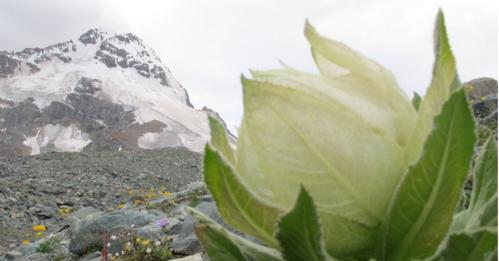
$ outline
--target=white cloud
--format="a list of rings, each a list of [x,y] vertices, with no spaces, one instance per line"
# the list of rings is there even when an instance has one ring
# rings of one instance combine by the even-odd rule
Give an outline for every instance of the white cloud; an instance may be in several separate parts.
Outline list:
[[[18,6],[13,12],[5,2],[18,3],[26,0],[3,0],[0,4],[0,29],[3,33],[0,49],[18,49],[40,43],[46,44],[67,39],[59,37],[74,37],[89,28],[97,26],[118,31],[127,30],[139,35],[159,53],[165,63],[188,91],[194,104],[199,107],[205,105],[218,111],[231,127],[238,126],[242,112],[240,76],[251,68],[258,69],[274,68],[278,66],[277,60],[281,59],[292,66],[310,71],[315,71],[307,43],[302,33],[305,18],[309,18],[322,34],[346,43],[366,55],[378,61],[393,71],[404,89],[410,94],[414,90],[423,93],[429,81],[433,62],[432,45],[433,22],[439,7],[444,10],[451,42],[458,61],[458,69],[463,81],[482,76],[497,77],[497,0],[432,0],[404,1],[392,0],[378,1],[282,0],[239,0],[171,0],[165,1],[141,0],[80,1],[46,0],[41,4]],[[41,19],[45,32],[39,35]],[[48,30],[56,30],[55,34],[50,34]],[[29,3],[42,3],[36,0]]]

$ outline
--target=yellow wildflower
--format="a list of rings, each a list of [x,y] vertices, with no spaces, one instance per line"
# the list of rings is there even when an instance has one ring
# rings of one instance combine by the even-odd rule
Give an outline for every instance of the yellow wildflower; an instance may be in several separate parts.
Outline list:
[[[133,204],[136,205],[140,205],[144,203],[144,201],[143,200],[135,199],[137,200],[133,200]]]
[[[68,215],[71,211],[71,208],[69,207],[63,207],[58,209],[58,214],[62,216]]]
[[[125,208],[126,205],[122,203],[118,205],[118,208],[121,209]]]
[[[28,240],[22,240],[22,245],[29,245],[30,241]]]
[[[42,225],[36,225],[32,227],[33,231],[46,231],[46,226]]]
[[[35,234],[39,237],[42,237],[43,236],[43,232],[38,232]]]
[[[143,240],[142,243],[144,245],[148,245],[150,242],[150,240]]]

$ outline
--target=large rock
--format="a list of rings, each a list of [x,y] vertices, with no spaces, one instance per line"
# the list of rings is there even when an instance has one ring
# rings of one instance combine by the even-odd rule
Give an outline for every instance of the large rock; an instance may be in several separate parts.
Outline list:
[[[473,107],[476,115],[482,118],[488,116],[491,112],[497,114],[497,104],[498,84],[496,80],[491,78],[479,78],[462,84],[467,92],[468,96]]]
[[[198,253],[198,254],[188,256],[180,258],[172,259],[170,260],[173,261],[202,261],[203,259],[202,255],[200,254],[202,253]]]
[[[70,228],[71,238],[69,246],[69,250],[76,255],[84,255],[89,247],[94,246],[102,245],[103,237],[107,231],[110,234],[117,234],[122,231],[127,231],[134,230],[143,238],[154,240],[158,239],[159,233],[162,227],[157,227],[156,230],[152,229],[151,225],[158,220],[167,218],[156,213],[143,211],[129,210],[122,210],[111,213],[97,213],[91,214],[84,218],[72,224]],[[141,229],[145,227],[148,229]]]
[[[491,134],[497,138],[497,115],[498,102],[497,98],[498,90],[498,84],[496,80],[491,78],[478,78],[463,84],[463,86],[466,91],[471,104],[473,108],[475,118],[478,124],[478,135],[481,141],[485,140]]]
[[[191,255],[202,251],[202,248],[194,232],[194,227],[198,222],[195,218],[188,214],[181,226],[179,235],[174,239],[171,245],[172,250],[174,253],[186,255]],[[222,220],[217,210],[216,206],[214,202],[203,202],[195,208],[203,213],[218,223],[222,223]]]

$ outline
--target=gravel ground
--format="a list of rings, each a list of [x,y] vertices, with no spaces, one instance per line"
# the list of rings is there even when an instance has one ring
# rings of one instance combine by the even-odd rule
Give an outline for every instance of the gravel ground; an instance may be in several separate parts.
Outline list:
[[[89,206],[106,211],[118,208],[121,203],[139,201],[143,200],[143,196],[150,191],[157,193],[166,192],[174,192],[187,184],[201,179],[201,154],[195,153],[183,148],[168,148],[170,149],[110,152],[58,153],[48,153],[30,157],[0,158],[0,249],[14,243],[18,243],[34,225],[43,224],[49,227],[55,224],[61,220],[61,208],[68,208],[72,211]]]

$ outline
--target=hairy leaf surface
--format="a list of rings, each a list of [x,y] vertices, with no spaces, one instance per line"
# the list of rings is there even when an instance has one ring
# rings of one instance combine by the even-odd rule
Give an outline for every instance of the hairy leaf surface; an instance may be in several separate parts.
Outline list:
[[[436,256],[430,260],[435,261],[497,261],[497,229],[483,228],[475,231],[463,232],[451,235],[447,241],[444,248],[442,248]]]
[[[452,219],[452,215],[465,180],[475,141],[474,130],[474,123],[464,91],[461,89],[451,96],[444,106],[441,113],[435,119],[435,127],[425,144],[423,155],[415,166],[411,167],[404,178],[390,207],[388,216],[383,225],[380,242],[381,260],[409,260],[419,258],[425,258],[432,255],[441,241],[445,237]]]
[[[477,161],[473,179],[473,189],[469,207],[455,216],[452,226],[452,231],[473,230],[483,227],[497,226],[497,175],[498,171],[497,166],[497,144],[494,138],[491,137],[484,145],[480,156]]]
[[[303,260],[318,261],[332,260],[327,254],[324,249],[321,227],[319,223],[319,218],[312,199],[306,190],[302,187],[294,208],[282,217],[279,223],[279,230],[276,236],[280,243],[284,258],[288,261],[299,261]]]
[[[417,161],[423,149],[423,145],[433,128],[433,120],[440,112],[444,104],[449,98],[452,92],[460,86],[460,83],[456,68],[456,63],[448,40],[443,13],[439,11],[435,25],[434,36],[434,46],[435,60],[433,68],[433,77],[425,95],[419,106],[417,123],[413,130],[405,155],[405,160],[406,164],[411,165]]]
[[[273,236],[281,210],[263,202],[250,192],[240,181],[234,172],[233,168],[225,162],[218,152],[213,149],[208,144],[205,151],[205,159],[204,163],[205,169],[205,181],[217,205],[219,211],[225,222],[241,231],[260,239],[268,244],[272,246],[277,246],[277,242]]]

